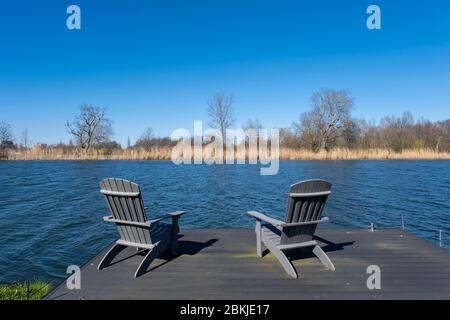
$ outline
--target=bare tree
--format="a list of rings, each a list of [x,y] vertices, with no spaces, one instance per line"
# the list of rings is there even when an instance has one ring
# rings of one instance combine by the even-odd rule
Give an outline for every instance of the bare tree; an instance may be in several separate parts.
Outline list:
[[[106,109],[90,105],[82,105],[80,108],[80,114],[76,116],[72,123],[68,122],[66,124],[69,133],[73,136],[77,144],[82,148],[88,151],[93,145],[103,143],[110,141],[113,133],[111,120],[107,119],[105,116]]]
[[[153,146],[154,138],[155,140],[153,129],[149,127],[148,126],[138,139],[135,144],[135,147],[139,147],[143,148],[147,150],[151,148]]]
[[[391,116],[387,116],[383,117],[380,121],[380,125],[382,132],[383,138],[387,147],[392,149],[397,152],[407,149],[414,148],[415,144],[414,129],[414,120],[412,114],[409,112],[403,112],[401,117]]]
[[[226,129],[231,127],[235,123],[233,105],[234,100],[232,95],[228,95],[228,96],[224,93],[217,93],[213,98],[213,100],[208,102],[208,107],[207,109],[210,120],[209,124],[212,128],[219,129],[224,140],[226,137]]]
[[[350,113],[355,101],[350,96],[349,91],[345,90],[322,89],[322,90],[313,94],[311,98],[312,111],[308,112],[302,114],[299,122],[294,125],[299,133],[306,138],[310,145],[315,150],[321,150],[328,149],[338,136],[340,129],[344,127],[346,122],[350,120]]]
[[[244,131],[250,129],[254,129],[259,130],[264,128],[264,127],[258,118],[254,118],[256,119],[249,119],[243,124],[242,128]]]
[[[261,149],[262,144],[266,137],[262,131],[264,127],[258,118],[253,119],[249,119],[242,124],[242,129],[245,133],[244,142],[247,149],[248,147],[248,153],[249,159],[256,160],[258,157],[257,150]]]
[[[255,138],[259,139],[260,135],[260,130],[263,129],[264,129],[264,127],[258,118],[254,118],[256,119],[249,119],[243,124],[242,129],[247,132],[249,130],[256,130],[255,134]]]
[[[434,146],[437,151],[444,150],[450,152],[450,119],[445,120],[437,122],[437,128],[438,134],[437,132],[438,137],[436,139],[436,145]]]
[[[299,123],[294,122],[292,126],[294,130],[299,138],[299,146],[310,148],[314,151],[318,151],[320,147],[320,133],[318,128],[315,123],[314,114],[311,112],[306,112],[300,115]]]
[[[353,148],[357,147],[360,140],[361,130],[360,121],[353,119],[349,118],[344,122],[343,126],[340,131],[340,138],[344,147]]]
[[[280,145],[289,148],[300,148],[304,146],[301,144],[301,140],[295,133],[291,128],[281,128],[279,133],[280,141]]]
[[[3,121],[1,121],[0,124],[0,143],[3,143],[10,142],[13,140],[13,136],[12,129],[9,123],[7,123]]]
[[[21,134],[20,141],[22,147],[27,148],[28,148],[29,143],[30,145],[28,129],[24,129]]]

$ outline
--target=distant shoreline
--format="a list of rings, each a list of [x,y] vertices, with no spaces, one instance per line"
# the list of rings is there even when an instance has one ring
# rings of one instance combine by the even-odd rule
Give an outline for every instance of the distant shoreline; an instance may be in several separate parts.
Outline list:
[[[387,149],[354,149],[336,148],[328,151],[314,152],[309,150],[288,148],[282,147],[280,150],[279,160],[450,160],[450,152],[437,152],[433,150],[425,149],[419,149],[405,150],[398,152]],[[106,153],[101,150],[93,150],[88,153],[79,149],[75,151],[67,152],[61,149],[56,149],[52,148],[35,150],[31,149],[20,151],[10,151],[5,155],[0,160],[20,161],[35,160],[49,161],[82,160],[149,160],[171,161],[171,148],[167,147],[162,148],[153,148],[148,150],[142,149],[122,149],[112,150]],[[213,156],[204,154],[203,159],[212,160]],[[243,156],[235,158],[242,160]],[[244,160],[248,160],[247,153]],[[272,159],[270,155],[267,159]]]

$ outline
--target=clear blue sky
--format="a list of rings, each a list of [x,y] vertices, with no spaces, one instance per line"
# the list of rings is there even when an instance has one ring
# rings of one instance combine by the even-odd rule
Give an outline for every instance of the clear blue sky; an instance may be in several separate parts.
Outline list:
[[[354,0],[329,1],[197,0],[148,0],[28,1],[2,1],[0,9],[0,119],[11,124],[17,137],[24,128],[28,128],[32,142],[48,142],[69,141],[64,122],[72,118],[80,104],[87,103],[108,107],[108,117],[114,120],[115,138],[124,145],[129,135],[133,142],[148,125],[159,135],[170,135],[173,129],[181,127],[192,130],[193,120],[206,120],[206,101],[216,92],[223,91],[234,94],[236,114],[239,127],[245,119],[258,117],[266,127],[286,127],[308,108],[311,93],[323,87],[350,89],[357,101],[354,116],[377,120],[387,114],[399,114],[405,110],[432,120],[450,118],[450,1],[376,1]],[[79,4],[82,12],[82,31],[68,31],[66,27],[66,9],[69,4]],[[369,31],[366,27],[366,7],[377,3],[382,9],[382,31]]]

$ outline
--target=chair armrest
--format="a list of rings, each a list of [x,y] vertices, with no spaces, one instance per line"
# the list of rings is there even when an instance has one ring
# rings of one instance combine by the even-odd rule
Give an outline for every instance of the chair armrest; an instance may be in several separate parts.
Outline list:
[[[163,215],[148,221],[146,222],[152,223],[156,223],[160,221],[162,221],[169,218],[177,218],[186,213],[185,211],[176,211],[171,213],[165,214]]]
[[[286,223],[282,226],[286,227],[289,227],[300,226],[316,224],[323,223],[327,223],[329,222],[329,218],[327,217],[325,217],[319,220],[310,221],[304,222],[290,223]]]
[[[130,221],[114,219],[115,218],[111,215],[109,216],[107,216],[103,217],[103,220],[107,222],[110,222],[125,225],[136,226],[144,228],[150,228],[151,222],[152,221],[140,222]]]
[[[185,211],[176,211],[168,214],[171,215],[173,217],[178,217],[185,214],[187,212]]]
[[[165,215],[162,215],[153,219],[146,221],[151,224],[153,223],[156,223],[167,219],[170,218],[171,218],[171,216],[167,214],[163,214]]]
[[[282,221],[272,218],[262,213],[255,211],[248,211],[247,214],[255,218],[256,219],[261,221],[261,220],[269,223],[276,227],[281,227],[285,225],[286,225],[286,223]]]
[[[140,222],[121,220],[116,219],[111,215],[103,217],[103,220],[107,222],[111,222],[120,224],[125,225],[136,226],[145,228],[149,228],[151,224],[153,224],[169,218],[177,218],[184,214],[186,212],[184,211],[177,211],[167,214],[166,214],[145,222]]]

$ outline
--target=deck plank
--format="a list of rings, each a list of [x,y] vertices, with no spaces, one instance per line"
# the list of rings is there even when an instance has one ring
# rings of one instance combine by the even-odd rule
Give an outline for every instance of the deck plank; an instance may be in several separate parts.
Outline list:
[[[269,254],[261,258],[256,257],[255,234],[251,229],[205,229],[201,230],[184,230],[180,239],[180,255],[174,259],[156,259],[147,273],[136,279],[132,277],[143,256],[136,253],[132,248],[124,250],[117,259],[122,260],[99,272],[96,267],[107,247],[82,268],[81,290],[68,290],[64,282],[54,290],[45,298],[50,299],[450,299],[450,252],[401,230],[379,230],[375,232],[359,229],[322,229],[317,232],[318,236],[332,243],[322,245],[336,267],[336,272],[331,272],[325,269],[318,260],[310,255],[307,250],[295,252],[291,256],[299,275],[299,279],[293,279],[288,276],[274,257]],[[382,290],[368,290],[366,286],[366,267],[372,264],[380,265]]]

